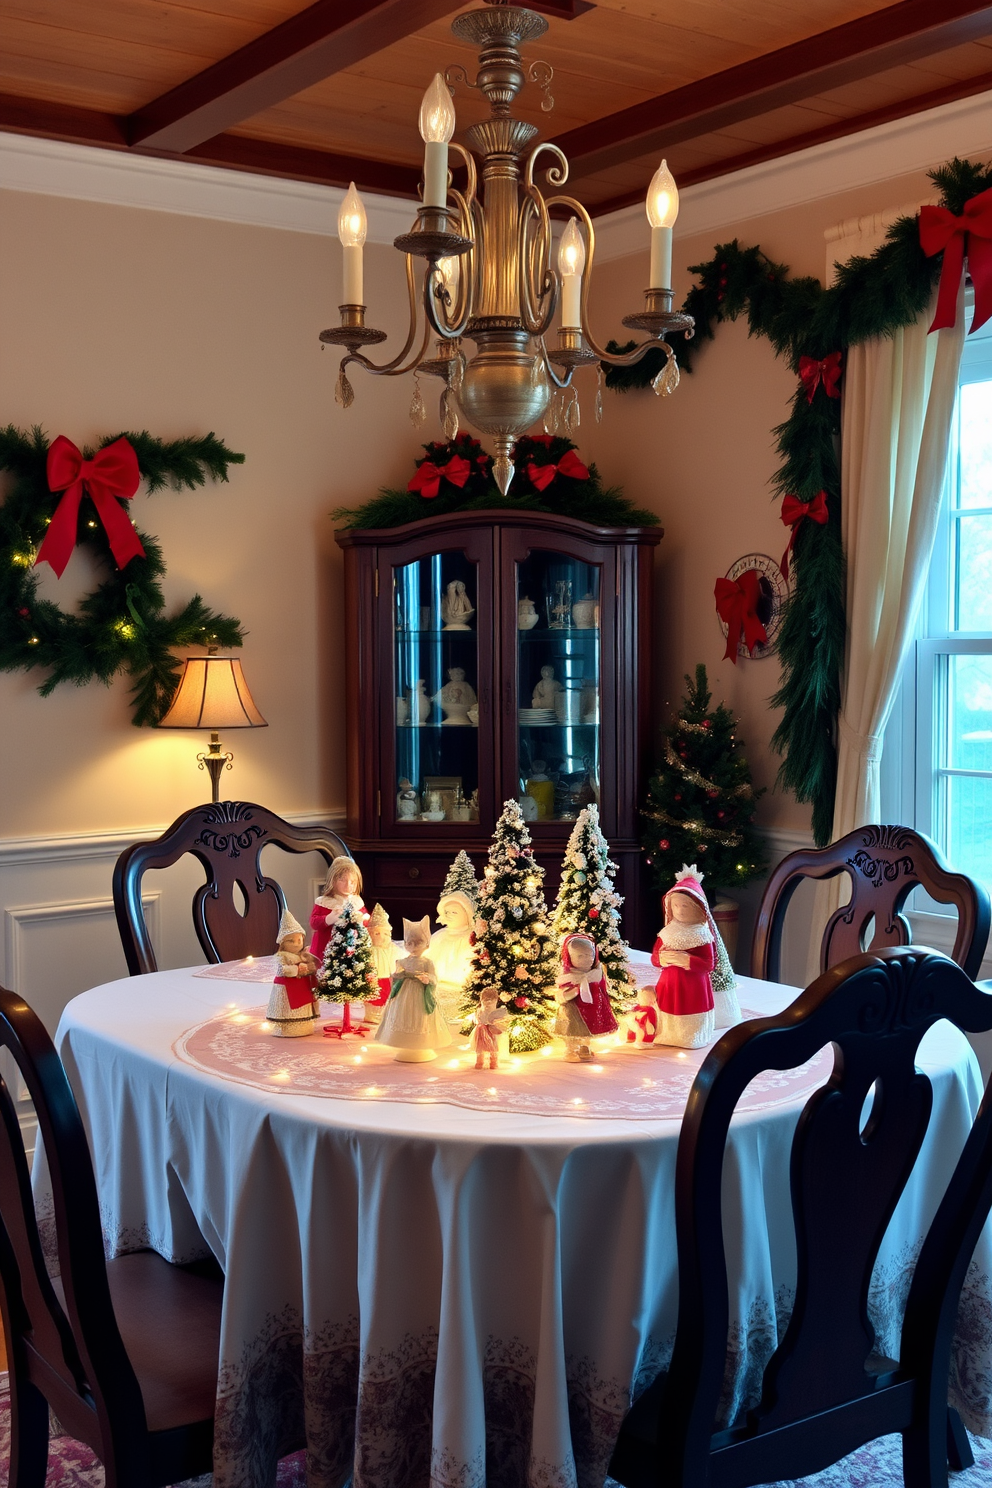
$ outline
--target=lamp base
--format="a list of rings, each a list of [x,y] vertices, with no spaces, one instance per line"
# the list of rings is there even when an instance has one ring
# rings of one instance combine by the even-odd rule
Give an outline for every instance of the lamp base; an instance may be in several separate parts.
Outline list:
[[[197,754],[200,769],[206,769],[210,775],[212,788],[211,803],[216,803],[220,800],[219,787],[221,774],[225,768],[229,769],[233,767],[233,754],[221,752],[218,732],[212,732],[209,750],[206,754]]]

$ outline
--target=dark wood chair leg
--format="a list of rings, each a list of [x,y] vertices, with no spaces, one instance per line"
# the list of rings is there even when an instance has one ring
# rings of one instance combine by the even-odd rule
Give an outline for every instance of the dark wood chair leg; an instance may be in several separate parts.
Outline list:
[[[967,1432],[957,1411],[949,1407],[947,1414],[947,1459],[950,1470],[954,1472],[964,1471],[974,1465],[974,1459]]]
[[[10,1451],[9,1482],[10,1488],[44,1488],[47,1475],[49,1435],[49,1406],[43,1395],[27,1380],[18,1381],[13,1370],[10,1374]]]

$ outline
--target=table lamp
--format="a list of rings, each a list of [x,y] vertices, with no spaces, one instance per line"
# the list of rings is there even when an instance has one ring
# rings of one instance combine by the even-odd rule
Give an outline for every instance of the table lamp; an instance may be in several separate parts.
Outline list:
[[[158,726],[166,728],[201,729],[212,730],[208,753],[198,754],[199,768],[208,770],[212,783],[212,802],[219,801],[219,782],[222,769],[232,767],[233,754],[221,752],[219,734],[220,729],[268,726],[258,710],[244,678],[240,660],[209,655],[186,659],[183,674],[171,705]]]

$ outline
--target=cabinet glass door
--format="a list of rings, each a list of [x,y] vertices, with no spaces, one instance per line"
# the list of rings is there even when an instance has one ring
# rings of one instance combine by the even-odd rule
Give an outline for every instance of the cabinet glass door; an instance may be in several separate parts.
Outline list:
[[[393,568],[393,641],[395,798],[392,810],[396,825],[436,827],[445,822],[477,822],[479,818],[479,718],[478,623],[479,565],[461,550],[446,550]]]
[[[574,821],[584,805],[599,801],[601,753],[601,641],[600,618],[601,567],[559,552],[533,549],[516,566],[517,666],[517,762],[524,815],[536,821]]]

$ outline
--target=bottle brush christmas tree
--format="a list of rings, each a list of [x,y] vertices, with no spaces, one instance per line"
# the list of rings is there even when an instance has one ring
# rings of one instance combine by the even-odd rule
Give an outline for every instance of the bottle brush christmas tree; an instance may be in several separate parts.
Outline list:
[[[600,826],[598,807],[592,804],[583,808],[571,833],[565,855],[552,926],[555,945],[560,946],[566,935],[579,931],[594,941],[598,948],[600,961],[608,980],[611,1004],[617,1016],[625,1011],[635,987],[628,968],[628,947],[620,933],[620,907],[623,901],[613,887],[617,865],[610,860],[608,844]]]
[[[342,1027],[331,1032],[342,1035],[354,1032],[364,1035],[365,1028],[352,1029],[350,1009],[352,1001],[365,1001],[378,995],[379,991],[371,939],[356,907],[347,902],[340,914],[325,952],[321,969],[317,975],[318,996],[325,1001],[343,1003]]]
[[[538,1049],[550,1041],[556,1008],[554,991],[558,972],[556,949],[543,894],[544,871],[532,856],[530,836],[516,800],[507,801],[496,827],[479,894],[475,944],[462,1007],[466,1019],[472,1018],[478,1006],[479,991],[485,986],[495,987],[510,1013],[509,1039],[511,1052],[519,1053]]]
[[[443,899],[446,895],[457,892],[465,892],[474,904],[478,899],[479,887],[471,861],[465,851],[461,849],[449,869],[440,897]]]
[[[642,838],[652,882],[662,894],[670,888],[682,864],[697,862],[714,890],[742,886],[764,869],[765,850],[752,820],[761,791],[755,792],[741,740],[736,737],[736,719],[722,703],[712,710],[706,668],[699,663],[693,680],[686,674],[687,693],[663,745],[663,762],[649,784],[647,804],[642,812],[647,822]]]

